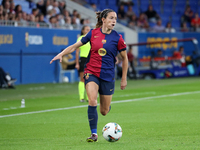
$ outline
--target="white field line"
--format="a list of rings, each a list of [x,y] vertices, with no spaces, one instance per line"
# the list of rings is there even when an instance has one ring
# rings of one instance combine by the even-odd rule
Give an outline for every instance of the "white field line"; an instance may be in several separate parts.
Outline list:
[[[141,95],[150,94],[154,94],[155,96],[156,92],[144,92],[142,93],[135,93],[131,94],[119,95],[113,95],[113,97],[125,97],[132,96]]]
[[[184,95],[196,94],[200,93],[200,91],[195,91],[193,92],[189,92],[177,93],[165,95],[156,96],[148,97],[140,98],[132,99],[124,100],[110,102],[113,104],[116,103],[121,103],[130,102],[137,101],[146,100],[159,98],[172,97]],[[88,105],[79,105],[81,106],[77,106],[62,108],[53,109],[45,110],[37,111],[29,112],[14,114],[0,116],[0,118],[4,118],[9,117],[18,116],[31,114],[42,113],[55,111],[62,110],[74,109],[79,108],[88,107]]]

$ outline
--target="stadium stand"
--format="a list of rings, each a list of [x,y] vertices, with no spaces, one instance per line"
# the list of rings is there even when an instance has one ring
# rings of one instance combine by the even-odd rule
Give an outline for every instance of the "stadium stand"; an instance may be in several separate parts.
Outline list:
[[[15,25],[20,26],[19,21],[34,22],[39,22],[37,23],[27,23],[28,26],[32,25],[35,27],[49,27],[53,28],[74,29],[80,29],[82,25],[86,24],[90,24],[90,19],[81,18],[82,14],[78,13],[75,16],[72,12],[70,13],[66,8],[66,2],[69,2],[69,0],[63,1],[57,0],[58,6],[56,6],[54,0],[42,0],[43,4],[38,4],[42,2],[41,1],[19,0],[0,0],[1,6],[0,11],[0,19],[1,25]],[[200,14],[200,10],[199,8],[200,4],[200,0],[132,0],[131,6],[138,19],[140,14],[146,11],[149,5],[152,5],[154,10],[156,11],[159,17],[157,19],[161,19],[164,26],[169,22],[171,22],[173,28],[176,28],[176,31],[181,31],[180,28],[182,23],[186,21],[190,31],[194,31],[191,27],[191,20],[196,12]],[[95,5],[95,10],[102,10],[106,8],[110,8],[117,12],[120,4],[125,4],[123,10],[124,8],[125,14],[128,10],[128,6],[121,0],[72,0],[86,7],[91,9],[91,5]],[[18,13],[14,11],[10,12],[11,6],[10,6],[6,6],[5,2],[9,2],[10,4],[14,3],[15,9],[19,4],[22,8],[22,12],[26,12],[26,19],[22,18],[19,19]],[[44,21],[49,25],[39,25],[45,23],[38,21],[38,14],[44,13]],[[126,26],[130,26],[128,22],[132,21],[128,18],[126,16],[124,20],[119,21],[122,25]],[[40,9],[36,16],[32,16],[32,9]],[[136,22],[134,29],[139,32],[141,31]],[[69,12],[69,17],[60,9],[64,9]],[[156,23],[149,22],[149,28],[154,26]],[[44,7],[47,14],[45,14],[40,6]],[[191,10],[186,9],[189,5]],[[148,29],[144,32],[152,31]],[[62,13],[58,14],[57,15],[57,11]],[[12,21],[17,22],[19,23],[12,23]],[[55,23],[57,25],[51,25]],[[5,8],[10,7],[10,9]]]

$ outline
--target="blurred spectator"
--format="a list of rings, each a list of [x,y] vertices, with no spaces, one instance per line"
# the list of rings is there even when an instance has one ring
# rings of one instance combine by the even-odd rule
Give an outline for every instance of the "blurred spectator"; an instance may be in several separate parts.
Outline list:
[[[59,1],[59,5],[60,13],[63,14],[64,14],[64,12],[66,8],[66,1]]]
[[[126,15],[130,20],[132,16],[135,15],[134,10],[133,12],[132,6],[128,6],[128,10],[127,10]]]
[[[147,11],[145,13],[147,17],[149,22],[157,23],[156,22],[158,18],[158,15],[156,11],[154,10],[152,5],[149,5]]]
[[[4,18],[3,14],[0,14],[0,20],[4,20]]]
[[[165,32],[170,33],[175,33],[177,31],[172,27],[170,22],[168,22],[165,29]]]
[[[51,0],[46,0],[46,10],[47,12],[53,9],[53,4]]]
[[[149,26],[146,16],[144,13],[141,13],[137,21],[137,25],[140,30],[140,31],[145,32],[146,30]]]
[[[180,31],[183,32],[188,32],[189,30],[187,26],[187,24],[188,23],[185,22],[181,23],[181,27]]]
[[[27,0],[31,5],[32,6],[28,8],[33,8],[32,10],[32,14],[30,15],[25,12],[22,11],[22,7],[21,5],[17,5],[15,6],[14,0],[2,0],[2,5],[0,5],[0,20],[9,20],[13,21],[13,25],[26,26],[30,26],[41,27],[39,26],[47,27],[50,25],[48,24],[51,19],[50,27],[66,27],[69,29],[73,29],[72,23],[76,29],[79,29],[83,24],[86,25],[91,25],[89,19],[82,19],[80,15],[77,11],[78,10],[74,10],[72,15],[70,15],[68,11],[66,9],[66,5],[65,1],[49,0]],[[82,20],[81,25],[80,24],[80,20]],[[56,22],[54,18],[58,18],[56,20]],[[55,24],[55,25],[52,24],[56,23]],[[37,3],[37,8],[36,6]]]
[[[78,13],[78,11],[74,9],[72,13],[72,17],[75,16],[77,17]]]
[[[164,32],[165,30],[165,28],[162,24],[162,20],[160,18],[157,22],[157,24],[153,27],[153,31],[156,32]]]
[[[49,27],[49,26],[44,20],[44,16],[41,12],[38,16],[39,17],[39,21],[38,22],[42,24],[39,26],[45,27]]]
[[[71,23],[73,26],[73,28],[78,29],[79,27],[79,23],[78,25],[76,19],[77,21],[77,17],[75,16],[73,17],[72,18]]]
[[[126,14],[124,9],[124,5],[120,5],[118,9],[117,15],[119,20],[125,20],[126,18]]]
[[[10,2],[8,1],[6,1],[4,5],[4,11],[5,13],[9,13],[10,11]]]
[[[8,13],[5,13],[4,16],[4,20],[8,20]]]
[[[77,10],[73,10],[72,17],[72,23],[76,28],[79,27],[80,23],[80,17],[81,19],[80,15]]]
[[[11,3],[10,4],[10,11],[8,12],[13,13],[15,14],[15,3],[13,2]]]
[[[196,67],[200,66],[200,55],[198,51],[193,51],[191,58],[192,58],[192,64]]]
[[[188,5],[187,4],[183,17],[184,21],[185,21],[190,23],[192,18],[193,18],[193,11],[192,11],[190,6]]]
[[[26,12],[22,12],[22,16],[23,20],[27,21],[27,13]]]
[[[184,47],[182,46],[180,46],[178,51],[175,51],[173,54],[173,58],[180,60],[181,66],[184,67],[186,66],[186,62],[185,58]]]
[[[128,27],[134,30],[138,31],[138,28],[135,22],[133,21],[131,21],[128,23]]]
[[[70,17],[70,15],[69,11],[65,10],[64,9],[64,14],[63,14],[65,19],[68,17]]]
[[[65,24],[64,16],[61,14],[57,14],[56,16],[59,26],[64,26]]]
[[[49,20],[50,25],[48,26],[51,28],[59,28],[58,22],[56,17],[55,16],[51,16]]]
[[[134,59],[133,50],[131,46],[130,45],[127,55],[129,63],[130,67],[129,65],[129,77],[135,77],[136,79],[136,73],[134,65]]]
[[[29,19],[28,22],[29,20],[28,25],[30,26],[37,27],[36,20],[37,22],[36,16],[35,16],[32,14],[29,15]]]
[[[91,10],[97,12],[95,11],[99,11],[97,8],[96,4],[95,3],[91,3],[89,7],[87,7]]]
[[[86,25],[86,20],[85,19],[81,19],[80,22],[80,24],[81,26]]]
[[[46,17],[47,11],[46,10],[46,6],[44,0],[39,0],[37,3],[36,7],[37,5],[37,7],[40,11],[40,13],[44,14]]]
[[[8,19],[12,21],[15,21],[15,14],[11,13],[8,13]]]
[[[37,22],[38,24],[39,20],[39,15],[36,15],[35,18],[35,22]]]
[[[16,5],[15,8],[15,12],[16,14],[21,11],[22,11],[22,9],[21,5]]]
[[[79,26],[80,24],[81,17],[79,13],[76,15],[77,19],[76,17],[76,22]]]
[[[138,20],[137,16],[135,14],[131,16],[130,21],[135,22],[133,23],[137,24],[137,20]]]
[[[3,9],[4,11],[3,5],[0,5],[0,15],[3,15]]]
[[[35,8],[32,9],[32,14],[36,17],[39,13],[39,9]]]
[[[45,20],[45,22],[49,23],[49,19],[53,16],[54,16],[54,10],[49,10],[48,12],[47,10],[47,14],[44,20]]]
[[[71,17],[67,17],[66,19],[65,17],[65,27],[68,29],[73,30],[73,27],[71,23]]]
[[[17,13],[19,14],[16,15],[16,21],[18,21],[18,26],[26,26],[27,25],[27,21],[23,19],[23,12],[21,11]]]
[[[195,13],[195,17],[193,18],[191,22],[191,26],[193,27],[194,31],[199,31],[200,29],[200,19],[198,13]]]
[[[121,5],[133,6],[133,4],[132,0],[119,0],[120,5],[123,4]]]
[[[156,55],[153,57],[158,58],[164,57],[163,52],[161,49],[158,49]]]
[[[60,10],[58,6],[59,6],[57,1],[54,1],[53,4],[53,9],[54,9],[56,13],[54,14],[60,14]]]

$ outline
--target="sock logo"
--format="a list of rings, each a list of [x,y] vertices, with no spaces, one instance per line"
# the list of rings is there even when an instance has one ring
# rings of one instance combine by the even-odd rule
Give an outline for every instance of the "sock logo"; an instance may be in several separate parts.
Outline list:
[[[93,118],[91,119],[88,120],[91,121],[95,119]]]

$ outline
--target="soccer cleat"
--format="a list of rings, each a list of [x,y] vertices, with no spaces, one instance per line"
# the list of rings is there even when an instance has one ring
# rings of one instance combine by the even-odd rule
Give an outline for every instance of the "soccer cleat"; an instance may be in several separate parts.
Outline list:
[[[97,142],[98,136],[97,134],[91,134],[91,137],[88,137],[86,141],[89,142]]]
[[[83,99],[81,99],[80,102],[85,102],[85,100]]]

